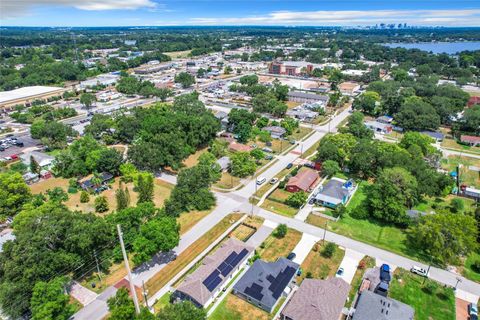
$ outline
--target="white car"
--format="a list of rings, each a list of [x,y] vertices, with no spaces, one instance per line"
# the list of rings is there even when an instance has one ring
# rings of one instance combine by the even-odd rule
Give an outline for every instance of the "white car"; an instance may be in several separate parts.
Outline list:
[[[256,184],[259,185],[260,185],[266,182],[266,178],[264,177],[258,177],[256,181]]]
[[[412,268],[410,270],[411,272],[424,277],[428,277],[429,275],[429,274],[426,269],[422,268],[418,266],[412,266]]]
[[[278,182],[279,179],[277,178],[273,178],[270,180],[270,184],[272,184],[272,185]]]

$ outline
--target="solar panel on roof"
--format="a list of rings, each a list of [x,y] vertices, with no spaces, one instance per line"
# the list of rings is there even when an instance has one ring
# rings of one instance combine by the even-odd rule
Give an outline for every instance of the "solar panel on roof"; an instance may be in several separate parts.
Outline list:
[[[222,270],[221,271],[222,276],[226,277],[232,270],[234,267],[230,265],[226,265],[228,266],[226,267]]]
[[[221,281],[221,279],[219,276],[220,272],[217,270],[215,270],[202,282],[209,291],[213,291],[216,287]]]
[[[224,270],[224,269],[228,268],[229,265],[227,263],[223,262],[216,268],[221,272],[223,276]]]
[[[234,258],[234,260],[230,263],[229,264],[235,267],[247,254],[248,252],[248,250],[244,249]]]
[[[247,295],[253,298],[258,301],[261,301],[262,297],[263,299],[263,294],[261,293],[262,289],[262,286],[258,285],[257,283],[253,283],[251,286],[246,288],[244,292]]]
[[[217,276],[218,277],[214,279],[207,288],[210,292],[214,291],[216,287],[220,284],[222,280],[221,278]]]
[[[232,265],[232,261],[236,258],[237,254],[236,252],[232,252],[225,260],[224,262],[228,264]]]
[[[275,279],[275,281],[271,282],[271,286],[270,284],[269,289],[272,293],[272,296],[276,299],[278,299],[292,278],[295,273],[295,268],[288,266],[283,271],[279,273]]]

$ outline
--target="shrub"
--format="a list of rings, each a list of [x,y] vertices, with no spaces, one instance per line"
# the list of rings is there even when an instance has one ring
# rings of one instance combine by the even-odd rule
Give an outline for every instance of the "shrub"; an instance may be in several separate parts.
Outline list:
[[[477,260],[473,262],[471,266],[472,270],[478,273],[480,273],[480,260]]]
[[[80,201],[81,203],[85,203],[89,202],[90,198],[90,196],[88,192],[84,191],[82,191],[80,195]]]
[[[96,198],[94,202],[95,210],[96,212],[101,213],[108,211],[109,209],[107,200],[105,196],[100,196]]]
[[[434,294],[438,289],[438,284],[436,282],[432,281],[428,281],[423,288],[423,291],[428,294]]]
[[[288,231],[286,224],[279,224],[275,230],[274,236],[277,238],[284,238],[286,235]]]
[[[72,186],[68,187],[68,188],[67,192],[71,194],[74,194],[78,192],[78,189],[74,187],[70,187]]]
[[[310,278],[308,279],[313,278],[313,276],[312,272],[308,271],[306,274],[306,278]]]
[[[306,201],[308,197],[308,194],[302,191],[291,194],[285,201],[285,203],[290,206],[296,208],[300,208]]]
[[[281,181],[280,180],[278,187],[278,188],[283,189],[285,188],[287,182],[286,179]]]
[[[334,254],[336,250],[336,245],[333,243],[329,242],[327,244],[322,252],[322,256],[324,256],[326,258],[331,258]]]

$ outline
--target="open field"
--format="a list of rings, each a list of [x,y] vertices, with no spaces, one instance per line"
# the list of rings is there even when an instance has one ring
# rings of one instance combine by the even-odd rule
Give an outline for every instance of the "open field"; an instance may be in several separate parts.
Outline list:
[[[450,172],[455,171],[456,166],[460,164],[460,182],[469,186],[480,187],[480,173],[469,169],[470,166],[480,167],[480,159],[473,158],[466,156],[450,156],[446,159],[443,159],[441,164],[442,168]]]
[[[337,246],[335,252],[331,258],[328,258],[322,255],[322,251],[324,250],[326,242],[324,244],[320,243],[315,245],[309,253],[303,262],[301,266],[303,272],[302,272],[301,276],[297,276],[297,283],[301,283],[307,276],[316,279],[326,279],[334,276],[345,254],[345,251]]]
[[[181,213],[179,217],[178,216],[177,221],[180,225],[180,235],[182,235],[192,228],[195,224],[209,214],[213,209],[212,210],[196,211],[185,212]]]
[[[459,151],[460,152],[464,152],[476,154],[480,154],[480,147],[469,146],[467,145],[459,144],[455,139],[446,137],[441,143],[441,146],[447,148]]]
[[[222,174],[220,180],[215,183],[214,186],[220,188],[225,189],[229,189],[237,187],[240,183],[240,178],[238,177],[233,176],[228,172],[222,172]]]
[[[201,253],[216,239],[229,228],[232,224],[240,219],[242,215],[237,213],[233,214],[230,214],[224,218],[201,237],[186,249],[173,261],[168,264],[159,272],[152,277],[146,284],[150,296],[154,294],[169,282],[173,277],[175,275],[183,269]]]
[[[277,238],[272,234],[267,238],[257,251],[261,258],[266,261],[275,261],[281,257],[286,257],[295,247],[300,240],[302,235],[302,233],[296,230],[289,228],[287,233],[284,238]]]
[[[463,201],[465,205],[465,211],[470,211],[474,208],[474,204],[475,204],[474,200],[450,194],[448,196],[441,198],[426,198],[424,199],[414,207],[414,209],[425,212],[429,213],[442,210],[451,210],[451,201],[454,199],[459,199]]]
[[[441,285],[431,280],[427,279],[423,285],[424,278],[413,274],[403,269],[397,269],[390,284],[390,297],[407,304],[415,309],[415,320],[428,320],[432,319],[439,320],[451,320],[455,319],[455,299],[453,290],[450,288],[445,288]],[[433,288],[433,292],[429,292],[429,288]]]
[[[61,178],[50,178],[52,179],[43,180],[37,183],[30,185],[31,190],[33,194],[44,193],[49,189],[52,189],[56,187],[61,187],[64,191],[68,191],[69,182],[67,179]],[[155,178],[154,183],[154,203],[156,207],[162,207],[164,202],[169,196],[174,186],[164,181]],[[72,210],[79,210],[85,212],[94,212],[94,202],[96,195],[90,195],[90,201],[86,203],[80,203],[80,197],[81,191],[80,189],[75,194],[68,194],[69,198],[65,203],[68,208]],[[117,178],[110,184],[110,189],[106,190],[98,195],[106,196],[109,207],[109,211],[101,215],[104,215],[116,209],[116,202],[115,193],[119,186],[119,178]],[[126,184],[122,184],[128,188],[131,200],[131,205],[135,205],[138,197],[134,189],[133,183]]]
[[[189,57],[191,50],[187,50],[183,51],[181,51],[165,52],[164,54],[169,56],[173,59],[172,60],[185,58]]]

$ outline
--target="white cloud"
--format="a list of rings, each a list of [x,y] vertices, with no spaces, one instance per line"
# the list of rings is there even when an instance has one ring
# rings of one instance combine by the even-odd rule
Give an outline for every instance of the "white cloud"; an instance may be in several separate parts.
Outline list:
[[[480,25],[480,9],[472,9],[470,10],[370,10],[366,11],[358,10],[332,11],[276,11],[263,15],[240,17],[217,18],[205,17],[191,18],[189,24],[208,25],[319,25],[360,25],[380,23],[406,23],[418,25],[443,25],[476,26]]]
[[[157,7],[157,4],[151,0],[0,0],[0,6],[1,18],[6,19],[18,17],[29,13],[30,9],[35,6],[46,6],[50,5],[57,6],[65,6],[77,8],[83,10],[95,11],[96,10],[114,10],[127,9],[150,8],[152,9]]]

